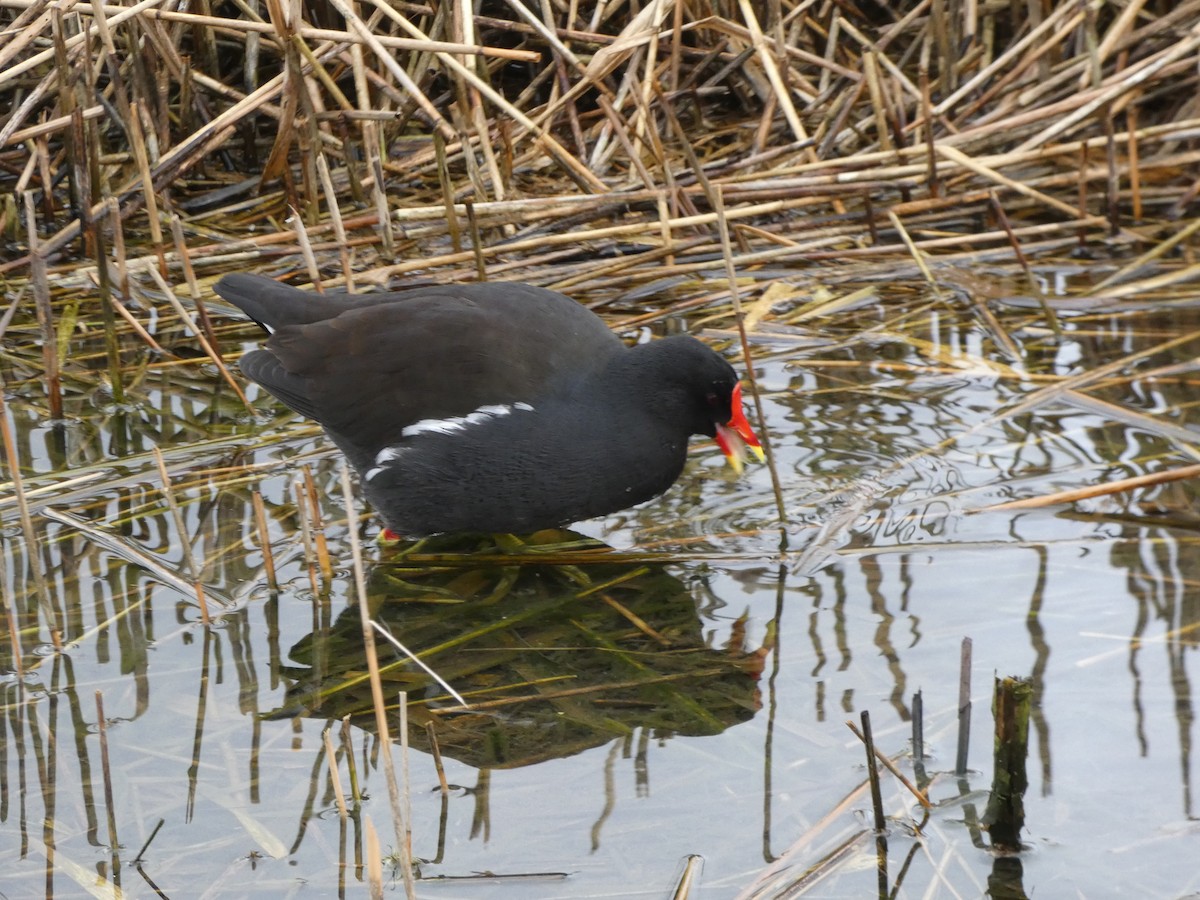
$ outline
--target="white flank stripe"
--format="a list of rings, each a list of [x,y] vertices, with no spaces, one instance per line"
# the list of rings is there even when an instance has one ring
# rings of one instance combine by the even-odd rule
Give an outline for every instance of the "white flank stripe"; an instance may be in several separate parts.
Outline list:
[[[375,458],[375,466],[367,471],[364,476],[367,481],[371,480],[382,471],[390,463],[396,460],[406,448],[398,447],[387,447],[380,451]]]
[[[531,411],[534,407],[522,402],[511,405],[485,405],[464,416],[441,419],[426,419],[420,420],[404,428],[401,433],[403,437],[412,437],[426,433],[453,434],[464,430],[471,425],[480,424],[509,415],[515,410]]]
[[[518,402],[513,404],[499,404],[485,405],[464,416],[441,419],[426,419],[420,420],[404,428],[401,433],[402,437],[409,438],[424,434],[454,434],[465,430],[469,426],[484,423],[510,415],[515,411],[533,411],[534,407],[526,402]],[[411,448],[403,446],[384,447],[375,458],[375,466],[366,471],[364,479],[371,480]]]

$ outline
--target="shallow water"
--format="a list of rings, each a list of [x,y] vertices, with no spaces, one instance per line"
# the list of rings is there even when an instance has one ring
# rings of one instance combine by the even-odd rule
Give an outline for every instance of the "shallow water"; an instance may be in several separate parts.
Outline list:
[[[432,702],[411,709],[412,850],[422,861],[422,897],[665,897],[690,853],[705,860],[694,897],[799,896],[798,876],[844,846],[815,873],[809,896],[858,898],[879,890],[863,749],[844,723],[869,711],[877,744],[909,774],[912,694],[922,691],[933,811],[927,816],[886,772],[887,882],[902,896],[980,896],[1001,876],[1040,896],[1183,896],[1196,891],[1192,665],[1200,616],[1195,482],[1185,481],[1037,509],[980,511],[993,504],[1194,463],[1198,336],[1200,317],[1189,308],[1064,314],[1062,342],[1022,303],[994,306],[1025,358],[1009,360],[967,305],[933,304],[910,284],[882,290],[861,308],[822,318],[772,317],[754,335],[756,365],[788,522],[781,527],[765,466],[734,479],[714,447],[699,445],[681,481],[659,501],[576,528],[627,555],[568,567],[445,558],[436,545],[415,562],[368,544],[374,612],[462,694],[497,704],[474,716],[453,716],[443,691],[410,666],[389,669],[388,687]],[[367,716],[346,523],[335,458],[320,435],[255,394],[255,419],[206,367],[150,368],[122,414],[97,390],[75,397],[68,424],[50,426],[32,389],[7,394],[51,605],[69,644],[54,654],[15,503],[3,497],[3,586],[20,635],[23,675],[3,641],[2,895],[81,897],[116,883],[129,896],[259,896],[361,894],[362,825],[338,820],[320,732],[346,713],[364,804],[387,854],[394,846],[374,721]],[[1024,853],[1001,861],[978,828],[992,771],[990,701],[993,675],[1030,678],[1034,692]],[[334,573],[309,573],[293,490],[301,457],[311,464]],[[960,641],[972,639],[972,737],[967,775],[954,776]],[[280,589],[268,589],[250,497],[262,490]],[[103,694],[118,853],[110,846],[95,693]],[[163,448],[181,505],[182,536],[160,492],[151,446]],[[183,551],[190,544],[215,620],[203,627]],[[425,727],[434,718],[451,791],[442,797]],[[1063,381],[1157,346],[1145,358],[1089,383]],[[80,519],[45,518],[46,504]]]

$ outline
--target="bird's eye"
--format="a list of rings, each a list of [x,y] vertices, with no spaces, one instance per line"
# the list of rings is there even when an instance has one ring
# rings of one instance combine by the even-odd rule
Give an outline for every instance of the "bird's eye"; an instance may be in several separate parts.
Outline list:
[[[720,399],[716,393],[711,391],[706,394],[706,402],[708,406],[714,408],[719,405]]]

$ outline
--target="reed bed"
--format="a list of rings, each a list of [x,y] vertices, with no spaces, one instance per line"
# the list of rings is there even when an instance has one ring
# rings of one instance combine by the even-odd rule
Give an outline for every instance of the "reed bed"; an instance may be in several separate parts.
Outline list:
[[[130,6],[0,0],[0,174],[5,196],[0,222],[10,244],[0,271],[12,289],[97,291],[116,300],[114,325],[146,326],[122,304],[171,285],[186,299],[204,300],[209,279],[229,269],[258,268],[326,287],[395,284],[411,279],[520,279],[609,297],[721,269],[716,192],[720,193],[742,277],[774,264],[820,263],[822,269],[884,257],[973,259],[1091,245],[1098,252],[1152,249],[1195,204],[1200,123],[1195,59],[1200,47],[1200,2],[1114,5],[907,2],[880,7],[806,2],[544,4],[537,12],[518,2],[484,4],[476,16],[463,4],[361,3],[176,4],[147,0]],[[212,334],[201,304],[198,325]]]

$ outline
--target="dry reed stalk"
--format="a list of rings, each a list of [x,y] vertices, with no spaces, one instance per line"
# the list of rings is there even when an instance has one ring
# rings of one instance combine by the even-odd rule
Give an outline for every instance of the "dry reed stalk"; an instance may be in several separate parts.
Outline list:
[[[379,62],[392,74],[404,89],[406,96],[416,102],[447,140],[455,136],[454,130],[405,70],[396,61],[394,57],[367,26],[355,11],[343,0],[329,0],[330,4],[341,14],[352,29],[374,53]],[[421,48],[428,51],[433,44],[423,33],[418,39],[427,43]],[[399,13],[393,13],[397,17],[402,18]],[[442,54],[446,51],[436,51]]]
[[[766,418],[748,339],[734,264],[727,217],[722,192],[718,187],[710,198],[714,208],[727,280],[742,351],[747,381],[750,385],[765,458],[771,478],[781,530],[781,539],[786,544],[786,529],[788,516],[783,498],[782,486],[775,464]]]
[[[774,56],[767,48],[764,36],[749,0],[738,0],[740,12],[749,30],[752,43],[774,91],[774,95],[781,107],[795,140],[802,143],[808,141],[808,135],[792,102],[788,87],[784,83]]]
[[[13,672],[20,678],[24,676],[24,669],[20,641],[20,637],[12,605],[9,598],[8,592],[1,592],[0,597],[0,605],[3,606],[10,650],[12,660],[11,664]],[[443,793],[446,791],[444,773],[442,777]],[[4,575],[2,563],[0,564],[0,576]]]
[[[301,257],[304,261],[309,281],[313,286],[316,293],[324,293],[324,288],[321,277],[320,268],[313,250],[313,245],[309,237],[303,219],[293,206],[287,221],[291,224],[296,234]]]
[[[58,355],[59,343],[54,325],[53,311],[50,304],[50,293],[47,277],[45,259],[40,250],[40,241],[37,231],[37,222],[32,193],[27,191],[24,196],[27,242],[29,248],[30,270],[30,281],[34,297],[38,322],[42,335],[42,353],[47,396],[51,418],[62,419],[63,410]]]
[[[263,557],[263,563],[269,588],[273,592],[277,592],[279,588],[276,572],[273,551],[271,546],[264,504],[260,491],[256,490],[251,494],[252,498],[255,520],[259,541],[259,547]]]
[[[484,243],[478,220],[476,216],[473,203],[467,200],[464,204],[471,242],[470,254],[475,266],[475,280],[481,283],[488,281],[487,267],[484,255]]]
[[[343,822],[348,818],[348,812],[337,763],[337,755],[330,734],[330,728],[325,728],[322,733],[327,765],[339,816]]]
[[[400,746],[402,777],[404,788],[403,796],[404,806],[404,820],[407,826],[405,834],[405,844],[408,848],[407,853],[411,865],[412,832],[411,781],[409,763],[409,739],[408,692],[400,691],[397,696],[397,709],[398,721],[397,725],[400,737]]]
[[[481,198],[487,196],[485,188],[490,183],[492,197],[499,201],[503,201],[509,193],[509,186],[497,160],[491,133],[492,127],[485,113],[482,96],[475,82],[468,84],[461,79],[456,79],[465,96],[469,120],[473,127],[474,134],[479,137],[478,146],[488,174],[487,184],[481,184],[478,194]],[[462,72],[470,71],[465,60],[456,60]],[[482,74],[477,73],[481,83],[486,83],[486,67]],[[470,10],[470,4],[464,0],[464,13]],[[465,140],[463,146],[464,152],[468,149]],[[471,16],[465,16],[469,22]],[[506,226],[507,231],[512,226]]]
[[[679,878],[671,894],[672,900],[687,900],[692,894],[692,889],[698,885],[703,866],[703,857],[695,854],[690,854],[685,859],[684,869]]]
[[[636,101],[634,116],[634,132],[632,142],[626,141],[626,151],[630,162],[638,166],[640,173],[645,167],[641,159],[645,146],[649,142],[651,152],[658,151],[656,161],[664,172],[670,170],[655,139],[657,135],[652,119],[651,100],[658,82],[659,32],[653,31],[646,49],[641,86],[631,94]],[[647,173],[643,177],[643,184],[650,186]],[[673,8],[679,4],[671,4]]]
[[[193,582],[199,582],[202,574],[195,559],[179,505],[176,498],[173,485],[169,475],[160,449],[156,446],[151,448],[161,483],[161,490],[168,507],[183,552],[183,556],[188,575]]]
[[[7,406],[3,396],[4,392],[0,390],[0,440],[3,444],[5,460],[9,471],[10,483],[18,510],[22,533],[28,551],[26,555],[29,567],[33,575],[40,609],[50,630],[51,640],[56,651],[61,651],[63,646],[58,614],[52,602],[40,553],[35,552],[39,544],[24,486],[23,476],[20,470],[20,460],[12,433]]]
[[[364,814],[364,852],[367,863],[367,879],[369,895],[372,900],[384,900],[382,864],[382,854],[377,834],[370,816]]]
[[[404,814],[391,751],[391,741],[374,635],[376,631],[372,626],[362,554],[357,529],[351,526],[347,531],[350,542],[355,590],[358,604],[365,652],[368,668],[377,735],[386,751],[382,763],[385,776],[392,815],[399,862],[407,896],[415,899],[412,859],[407,837],[411,829]],[[355,521],[355,506],[348,466],[344,460],[339,464],[343,500],[349,522]]]
[[[210,360],[214,363],[226,382],[232,388],[247,411],[254,412],[240,387],[229,371],[220,355],[183,307],[174,291],[154,268],[147,271],[171,306],[181,322],[195,337]]]
[[[1173,442],[1184,455],[1200,460],[1200,448],[1196,448],[1196,433],[1191,429],[1166,421],[1162,417],[1143,413],[1124,405],[1108,402],[1093,396],[1076,391],[1069,391],[1061,395],[1061,401],[1071,406],[1103,416],[1115,423],[1126,424]],[[1183,369],[1179,366],[1168,366],[1137,373],[1138,378],[1148,383],[1179,374]],[[1097,390],[1120,384],[1128,384],[1135,376],[1131,374],[1120,378],[1111,378],[1095,386]]]
[[[452,74],[459,76],[485,97],[498,109],[528,131],[535,135],[535,140],[540,147],[544,148],[563,169],[565,173],[583,188],[596,192],[603,192],[607,189],[591,172],[561,146],[558,142],[523,113],[509,103],[489,85],[447,53],[439,51],[434,54]],[[423,40],[428,38],[422,32],[388,6],[372,0],[377,7],[407,32]],[[447,138],[454,136],[452,131]]]
[[[1152,61],[1130,69],[1128,74],[1108,85],[1087,102],[1080,105],[1072,112],[1018,146],[1015,152],[1022,152],[1043,145],[1081,122],[1104,105],[1111,104],[1124,95],[1140,86],[1160,69],[1194,52],[1200,45],[1200,24],[1189,30],[1189,38],[1173,46],[1169,51],[1165,51]]]
[[[339,200],[333,182],[327,158],[323,152],[318,152],[316,162],[317,169],[322,189],[324,193],[334,239],[338,247],[343,280],[347,291],[352,292],[354,287],[352,260]],[[308,253],[312,254],[312,243],[307,241]],[[314,284],[319,282],[319,272]]]
[[[0,88],[27,72],[54,59],[56,53],[72,49],[92,39],[92,29],[88,28],[63,40],[60,48],[52,47],[34,54],[22,61],[6,68],[0,67]],[[158,4],[162,0],[141,0],[132,6],[122,8],[105,22],[107,27],[112,28]],[[8,48],[8,58],[15,56],[28,44],[33,42],[45,27],[43,22],[42,27],[35,31],[31,27],[22,32],[15,41],[19,46]],[[74,6],[73,1],[67,3],[50,11],[47,21],[52,23],[55,15],[61,16],[66,10]],[[4,57],[0,55],[0,62],[4,62]]]
[[[1134,222],[1141,222],[1143,215],[1141,184],[1141,175],[1139,161],[1140,154],[1137,135],[1137,124],[1138,108],[1136,104],[1132,104],[1126,109],[1127,130],[1126,134],[1127,140],[1129,164],[1128,168],[1131,198],[1131,214]]]
[[[462,241],[457,210],[454,201],[454,193],[446,157],[446,147],[444,139],[439,134],[435,132],[432,137],[437,160],[438,177],[444,206],[443,211],[444,219],[447,226],[452,248],[455,253],[462,253]],[[399,216],[403,216],[406,211],[400,211]]]
[[[1153,292],[1170,285],[1200,279],[1200,264],[1194,264],[1185,268],[1169,270],[1157,276],[1145,278],[1135,282],[1124,283],[1118,287],[1111,287],[1104,291],[1102,295],[1097,291],[1097,295],[1109,300]]]
[[[1200,219],[1196,219],[1158,244],[1121,267],[1111,275],[1090,288],[1087,293],[1098,294],[1115,285],[1128,280],[1151,263],[1162,258],[1168,253],[1200,231]]]
[[[1050,47],[1057,43],[1057,39],[1043,40],[1052,29],[1061,24],[1061,20],[1066,19],[1066,25],[1061,27],[1060,34],[1064,36],[1081,21],[1083,14],[1070,4],[1061,4],[1047,17],[1038,23],[970,80],[963,84],[955,91],[949,93],[934,109],[934,115],[942,116],[958,105],[963,98],[976,91],[1001,69],[1011,64],[1033,47]]]
[[[292,490],[300,532],[306,570],[309,578],[309,584],[313,597],[320,597],[322,593],[317,574],[319,563],[314,560],[315,552],[313,535],[314,531],[310,516],[310,508],[302,479],[292,483]]]
[[[333,571],[326,537],[324,524],[320,509],[320,503],[315,481],[312,474],[311,466],[306,464],[301,467],[304,490],[310,512],[309,520],[312,524],[313,538],[321,573],[326,580],[331,579]]]
[[[755,900],[755,898],[778,897],[778,893],[770,889],[772,880],[778,876],[787,868],[795,864],[795,860],[799,852],[812,844],[836,823],[837,819],[850,810],[869,789],[869,782],[864,780],[782,852],[756,877],[755,883],[746,888],[737,895],[737,900]],[[850,847],[866,835],[866,832],[857,831],[841,845],[845,848]],[[839,858],[839,854],[834,853],[833,858]]]
[[[940,289],[927,264],[924,256],[894,210],[889,210],[888,215],[890,222],[904,244],[925,281],[937,299],[941,301],[942,297]]]
[[[108,263],[108,254],[103,235],[103,220],[96,224],[97,244],[97,271],[102,321],[104,331],[109,383],[114,401],[117,405],[123,405],[126,401],[121,363],[120,347],[115,314],[116,303],[111,282],[112,271]],[[105,216],[105,220],[112,221],[112,216]]]
[[[122,560],[143,568],[165,584],[183,595],[196,597],[204,623],[208,624],[207,599],[211,595],[225,608],[232,606],[232,601],[220,591],[210,588],[206,591],[164,564],[155,556],[145,551],[133,542],[103,529],[97,528],[81,517],[56,509],[47,507],[38,511],[42,517],[64,524],[78,531],[95,544],[109,551]]]
[[[344,749],[350,783],[351,795],[355,803],[356,807],[361,806],[362,798],[359,782],[356,762],[354,753],[350,723],[350,715],[345,715],[342,720],[340,732],[342,744]]]
[[[1013,250],[1013,253],[1024,273],[1031,292],[1038,302],[1047,321],[1057,337],[1060,341],[1064,339],[1064,334],[1057,315],[1046,299],[1042,290],[1035,277],[1028,261],[1014,232],[1007,215],[994,192],[992,196],[992,205],[997,218],[1008,237]]]
[[[107,722],[104,712],[102,692],[98,690],[94,693],[97,717],[97,732],[99,740],[100,758],[110,850],[114,861],[114,875],[117,870],[116,861],[120,844],[118,837],[110,760],[108,751]]]
[[[196,311],[200,326],[208,343],[220,354],[220,347],[212,321],[208,314],[207,309],[197,282],[192,261],[186,250],[186,241],[181,220],[177,213],[170,211],[169,222],[177,255],[189,294]]]
[[[439,789],[443,798],[447,798],[449,794],[449,786],[437,736],[436,720],[430,720],[426,725],[426,731],[430,750],[439,782]]]
[[[925,792],[917,788],[899,769],[892,760],[875,745],[872,745],[873,754],[876,760],[889,770],[914,797],[924,809],[929,810],[933,808]],[[846,725],[860,741],[866,742],[865,735],[852,720],[847,720]]]
[[[19,309],[22,296],[19,292],[9,305],[2,316],[0,316],[0,339],[2,339],[9,325]]]
[[[624,149],[630,162],[631,172],[628,185],[632,188],[640,188],[652,191],[658,190],[655,177],[651,173],[642,158],[642,153],[636,145],[634,140],[627,132],[626,123],[607,98],[599,97],[598,102],[613,128],[612,132],[618,144]],[[632,176],[633,172],[638,176],[635,180]]]

